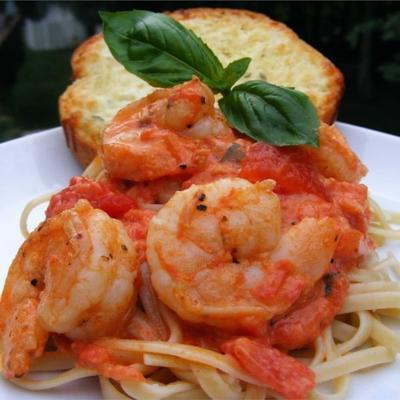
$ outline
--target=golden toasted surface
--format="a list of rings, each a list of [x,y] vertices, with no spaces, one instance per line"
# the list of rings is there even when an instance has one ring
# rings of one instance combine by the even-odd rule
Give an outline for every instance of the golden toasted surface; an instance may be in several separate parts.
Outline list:
[[[295,88],[307,94],[316,107],[322,121],[332,123],[335,118],[344,87],[343,76],[334,65],[317,51],[298,38],[296,34],[286,26],[263,15],[243,10],[204,8],[196,8],[176,11],[167,14],[193,31],[205,41],[225,66],[234,60],[243,57],[251,57],[252,61],[247,72],[239,82],[254,79],[263,79],[271,83]],[[88,164],[96,152],[96,147],[102,131],[119,109],[132,102],[146,95],[153,90],[147,83],[127,71],[113,58],[100,33],[89,39],[76,49],[72,58],[73,75],[75,80],[60,98],[59,106],[61,122],[65,130],[68,144],[80,162],[84,165]]]

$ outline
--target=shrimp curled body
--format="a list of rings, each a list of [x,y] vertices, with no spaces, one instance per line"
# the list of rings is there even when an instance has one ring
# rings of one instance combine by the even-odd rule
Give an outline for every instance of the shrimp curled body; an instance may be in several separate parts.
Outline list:
[[[135,293],[134,283],[138,266],[136,255],[133,244],[121,222],[113,219],[102,211],[92,208],[86,200],[80,200],[73,208],[63,212],[45,221],[32,233],[21,247],[10,268],[0,303],[1,329],[3,340],[3,361],[6,377],[20,376],[28,372],[31,361],[42,353],[50,332],[64,334],[71,339],[86,340],[114,333],[134,305]]]
[[[306,218],[285,232],[281,232],[281,219],[279,198],[273,192],[274,182],[269,180],[253,184],[238,178],[228,178],[204,185],[192,185],[189,189],[176,193],[150,222],[147,240],[147,257],[152,275],[152,283],[160,299],[186,321],[214,326],[230,330],[256,331],[275,315],[283,313],[304,293],[308,291],[326,272],[336,244],[338,230],[333,218]]]
[[[152,180],[166,176],[175,176],[185,173],[193,173],[205,168],[208,164],[220,159],[231,143],[235,140],[235,136],[218,110],[214,109],[214,96],[210,89],[195,78],[193,80],[169,89],[160,89],[141,100],[131,103],[118,112],[108,127],[104,130],[101,152],[102,158],[106,169],[113,177],[135,181],[143,181]]]
[[[326,177],[330,177],[347,182],[358,182],[367,173],[367,169],[352,150],[348,144],[346,139],[340,131],[335,125],[328,125],[322,122],[319,132],[320,145],[317,149],[306,146],[301,147],[302,150],[318,171]]]

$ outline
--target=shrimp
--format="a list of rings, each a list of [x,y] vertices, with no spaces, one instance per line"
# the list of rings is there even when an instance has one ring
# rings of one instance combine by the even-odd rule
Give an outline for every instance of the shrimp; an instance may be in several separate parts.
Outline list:
[[[327,198],[326,201],[315,195],[304,193],[302,194],[280,195],[282,218],[282,226],[285,231],[291,226],[296,224],[306,217],[318,218],[327,217],[335,218],[339,228],[339,238],[332,262],[348,270],[359,265],[362,260],[369,252],[373,250],[373,246],[367,234],[368,224],[370,216],[368,204],[367,188],[363,185],[345,182],[340,182],[332,178],[326,180],[324,185]]]
[[[252,184],[240,178],[227,178],[203,185],[192,185],[189,189],[176,193],[150,222],[147,239],[147,258],[151,272],[152,284],[160,299],[185,320],[192,323],[204,324],[234,331],[259,332],[273,316],[283,313],[305,293],[325,274],[336,245],[338,229],[333,218],[306,218],[282,234],[279,198],[273,193],[274,183],[268,180]]]
[[[352,151],[343,135],[335,125],[328,125],[322,122],[319,132],[320,145],[318,149],[312,148],[305,146],[301,146],[302,149],[310,159],[311,163],[315,166],[320,173],[326,177],[334,178],[341,181],[352,182],[357,182],[367,173],[367,169],[361,162],[356,154]]]
[[[105,167],[112,177],[136,181],[143,181],[152,180],[166,176],[174,176],[186,173],[192,173],[202,169],[214,160],[219,160],[224,154],[228,146],[235,140],[235,136],[220,113],[213,107],[214,97],[210,89],[195,78],[193,80],[169,89],[158,90],[143,99],[130,104],[118,112],[104,132],[102,141],[101,154]]]
[[[134,305],[136,291],[134,284],[137,273],[138,264],[134,246],[121,222],[111,218],[101,210],[93,209],[86,200],[79,200],[74,207],[46,220],[31,234],[21,247],[10,268],[0,302],[0,330],[2,335],[4,371],[7,377],[20,376],[28,372],[32,360],[42,355],[49,333],[61,333],[74,340],[85,340],[113,334],[123,325]]]
[[[302,348],[312,343],[332,322],[335,316],[340,310],[344,302],[349,285],[349,279],[345,273],[334,271],[330,271],[315,286],[312,291],[304,301],[295,304],[293,308],[283,316],[279,316],[270,323],[269,338],[272,345],[281,349],[290,350]]]
[[[272,179],[276,181],[277,185],[276,191],[281,194],[311,193],[323,198],[327,198],[326,178],[330,178],[351,183],[356,183],[366,174],[367,169],[353,152],[340,132],[336,127],[322,124],[320,130],[320,148],[313,148],[302,146],[279,148],[260,142],[252,144],[247,151],[246,157],[242,160],[241,169],[239,176],[253,182],[264,179]]]

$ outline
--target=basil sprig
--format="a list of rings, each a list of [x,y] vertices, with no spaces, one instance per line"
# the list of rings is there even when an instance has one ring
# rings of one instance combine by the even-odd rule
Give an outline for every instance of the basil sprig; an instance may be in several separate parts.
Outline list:
[[[278,146],[306,144],[313,146],[318,146],[318,122],[315,126],[315,109],[304,93],[295,90],[273,85],[261,80],[254,80],[246,82],[235,87],[219,101],[220,108],[230,124],[243,133],[257,140],[263,141],[267,135],[268,142]]]
[[[170,87],[189,80],[195,75],[215,92],[222,92],[230,88],[246,71],[251,59],[245,58],[236,61],[224,69],[220,61],[205,43],[192,32],[174,20],[162,14],[139,10],[128,12],[99,12],[103,23],[103,31],[105,40],[115,58],[129,71],[156,87]]]
[[[114,58],[130,72],[140,77],[154,87],[169,87],[188,81],[195,75],[216,93],[222,93],[223,97],[219,102],[221,110],[232,127],[252,138],[279,146],[303,144],[318,146],[318,134],[319,120],[314,107],[305,94],[295,90],[269,84],[263,81],[250,81],[230,89],[246,71],[252,59],[244,58],[232,62],[225,68],[209,47],[189,29],[165,15],[141,10],[125,12],[99,12],[103,25],[104,38]]]

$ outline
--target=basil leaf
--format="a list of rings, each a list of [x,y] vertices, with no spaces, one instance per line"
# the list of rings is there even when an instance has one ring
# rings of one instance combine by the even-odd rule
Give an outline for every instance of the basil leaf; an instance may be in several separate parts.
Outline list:
[[[279,146],[302,144],[318,146],[318,135],[319,121],[314,107],[305,95],[298,91],[269,84],[263,81],[249,81],[230,90],[231,86],[247,71],[251,58],[242,58],[231,63],[224,69],[220,61],[204,42],[191,31],[165,15],[138,10],[127,12],[99,12],[103,23],[103,31],[105,40],[113,56],[129,71],[140,77],[153,86],[160,87],[169,87],[188,81],[195,75],[214,91],[223,93],[223,97],[219,102],[222,111],[231,125],[240,131],[257,140],[261,140]]]
[[[224,73],[224,79],[223,77],[225,89],[226,90],[230,89],[237,80],[246,72],[251,61],[251,58],[247,57],[232,62],[225,68]]]
[[[315,108],[306,95],[298,91],[273,85],[261,80],[254,80],[236,86],[219,101],[220,108],[230,124],[239,131],[255,139],[279,146],[306,144],[316,147],[319,145],[318,135],[319,121]]]
[[[170,87],[189,80],[195,75],[214,91],[220,91],[226,88],[224,81],[224,68],[218,59],[205,43],[192,32],[174,20],[162,14],[139,10],[123,12],[99,12],[102,20],[104,38],[114,58],[122,64],[128,71],[133,73],[153,86],[160,87]]]

